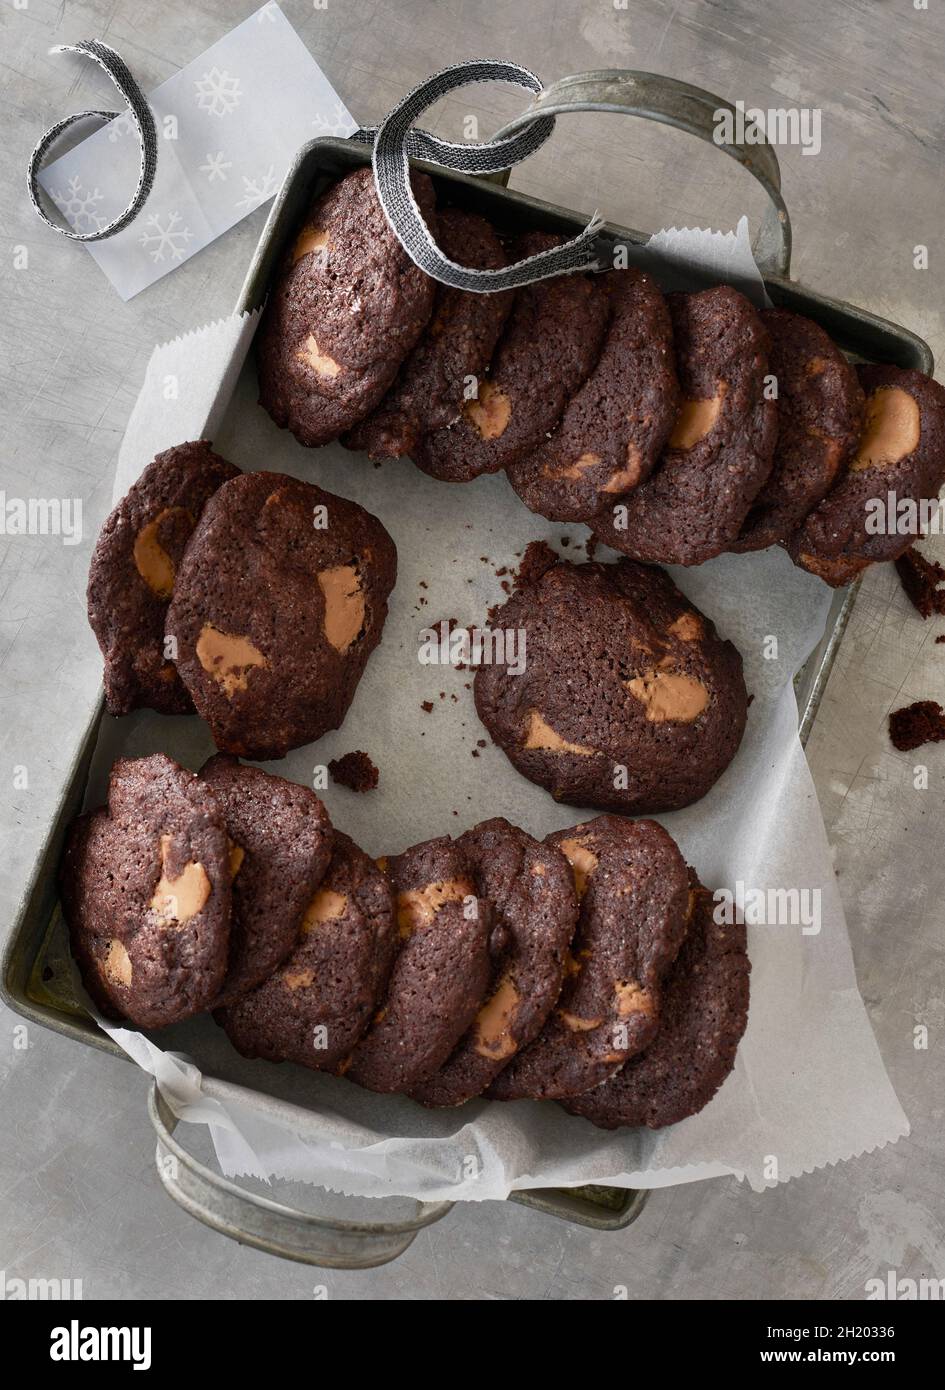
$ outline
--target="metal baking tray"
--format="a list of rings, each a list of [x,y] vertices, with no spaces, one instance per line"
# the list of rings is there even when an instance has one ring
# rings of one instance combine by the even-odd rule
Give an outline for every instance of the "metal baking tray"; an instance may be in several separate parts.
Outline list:
[[[413,1203],[414,1210],[395,1219],[374,1219],[386,1202],[361,1203],[357,1217],[297,1210],[224,1179],[181,1145],[174,1134],[176,1119],[152,1084],[148,1110],[157,1133],[157,1173],[173,1199],[205,1224],[236,1240],[285,1258],[328,1267],[362,1268],[384,1263],[405,1251],[419,1230],[446,1215],[452,1203]],[[56,872],[67,825],[81,808],[104,707],[101,697],[75,752],[63,796],[3,946],[0,981],[3,998],[18,1014],[80,1042],[126,1056],[88,1017],[73,993],[66,936],[57,901]],[[818,320],[852,359],[895,363],[931,374],[934,360],[927,344],[908,330],[856,307],[806,289],[790,280],[791,223],[780,192],[780,171],[772,147],[721,147],[746,167],[765,187],[771,204],[754,251],[772,301]],[[657,75],[618,70],[567,77],[546,90],[529,109],[552,115],[591,110],[638,116],[673,125],[714,145],[715,113],[730,104],[698,88]],[[270,213],[241,292],[238,309],[246,311],[263,303],[274,267],[315,194],[335,178],[370,161],[369,148],[346,140],[319,138],[301,148]],[[503,230],[539,229],[575,235],[587,222],[579,213],[508,190],[505,179],[477,179],[420,164],[433,178],[440,198],[481,213]],[[603,1187],[522,1191],[510,1200],[600,1231],[624,1228],[639,1215],[648,1193]],[[801,740],[807,741],[855,596],[855,585],[835,594],[823,637],[796,678]],[[288,1116],[293,1108],[267,1095],[207,1076],[203,1079],[207,1094],[248,1099],[271,1114]],[[608,223],[601,232],[602,241],[642,246],[648,234]],[[500,132],[506,135],[529,120],[526,114]]]

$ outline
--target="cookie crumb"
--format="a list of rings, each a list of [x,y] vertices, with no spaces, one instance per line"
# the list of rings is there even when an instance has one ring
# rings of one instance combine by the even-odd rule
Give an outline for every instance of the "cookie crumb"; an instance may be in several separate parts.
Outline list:
[[[330,760],[328,764],[329,775],[334,782],[344,786],[355,792],[364,792],[376,788],[379,781],[379,771],[367,753],[356,749],[337,759]]]
[[[545,540],[531,542],[527,545],[518,570],[515,582],[516,589],[537,581],[546,571],[559,562],[559,556]]]
[[[517,571],[505,567],[495,570],[496,575],[512,574],[513,579],[500,579],[500,589],[507,595],[539,580],[545,572],[560,561],[560,557],[548,543],[542,540],[528,543]],[[488,609],[487,615],[489,623],[494,623],[502,605],[498,603]]]
[[[927,743],[945,740],[945,712],[939,703],[932,701],[919,701],[889,714],[889,734],[894,747],[901,751],[909,751]]]
[[[927,618],[935,614],[945,614],[945,590],[938,588],[945,579],[945,567],[935,561],[928,560],[913,546],[895,561],[895,567],[904,591],[922,617]]]

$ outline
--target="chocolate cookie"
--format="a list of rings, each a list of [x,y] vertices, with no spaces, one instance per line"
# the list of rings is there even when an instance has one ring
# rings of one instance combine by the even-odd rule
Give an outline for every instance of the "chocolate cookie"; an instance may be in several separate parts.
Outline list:
[[[501,817],[483,822],[461,836],[456,844],[470,863],[478,896],[489,903],[494,918],[490,941],[491,977],[485,1001],[471,1026],[443,1066],[411,1093],[414,1099],[431,1106],[453,1106],[480,1095],[517,1052],[537,1036],[558,998],[563,980],[568,946],[574,932],[578,909],[570,869],[562,853],[548,844],[543,845]]]
[[[79,817],[71,827],[60,872],[63,911],[69,926],[71,947],[89,994],[102,1011],[145,1028],[159,1028],[203,1011],[218,994],[226,969],[230,927],[231,883],[228,840],[222,812],[211,791],[191,773],[162,754],[116,762],[110,775],[108,805]]]
[[[518,291],[506,328],[498,343],[487,378],[481,382],[477,398],[466,401],[460,418],[453,426],[426,434],[410,454],[416,464],[425,472],[444,481],[467,482],[484,473],[493,473],[530,453],[560,417],[568,400],[585,380],[596,361],[607,324],[609,299],[600,281],[579,273],[535,282]],[[560,237],[531,232],[519,240],[515,259],[531,256],[562,242]]]
[[[204,765],[198,776],[212,791],[223,814],[229,839],[232,876],[232,911],[228,968],[215,1008],[233,1002],[266,979],[294,948],[303,914],[327,868],[331,852],[332,828],[323,804],[311,789],[240,763],[229,755],[217,754]]]
[[[745,925],[715,923],[712,896],[693,876],[695,907],[685,940],[664,986],[660,1025],[657,1037],[642,1054],[631,1059],[618,1074],[602,1085],[564,1103],[567,1110],[607,1129],[629,1126],[663,1128],[698,1112],[710,1101],[733,1068],[736,1052],[748,1020],[750,963],[747,954]]]
[[[188,547],[167,618],[166,633],[176,639],[178,670],[219,749],[256,760],[275,759],[341,725],[372,649],[379,643],[396,572],[396,548],[381,523],[357,504],[285,475],[262,472],[240,476],[220,489],[208,505]]]
[[[436,284],[433,314],[413,351],[404,362],[392,386],[375,410],[341,441],[348,448],[365,451],[374,461],[410,454],[424,434],[453,424],[460,416],[470,379],[478,379],[485,371],[512,305],[512,292],[478,294]],[[455,208],[438,212],[438,245],[451,261],[477,269],[500,269],[508,263],[502,244],[491,226],[482,217]]]
[[[376,194],[371,167],[349,173],[314,202],[303,227],[281,265],[256,342],[260,400],[278,426],[288,427],[302,444],[313,446],[331,441],[360,421],[378,404],[428,320],[433,306],[434,282],[410,260],[387,221]],[[427,223],[435,230],[434,193],[426,174],[412,174],[413,193]]]
[[[534,512],[556,520],[586,520],[643,482],[650,475],[667,441],[679,411],[679,392],[672,347],[672,325],[663,295],[649,277],[636,269],[612,272],[603,279],[611,297],[612,315],[600,357],[584,384],[570,400],[553,435],[540,440],[534,451],[508,467],[509,481],[522,500]]]
[[[919,502],[934,502],[945,478],[945,388],[916,370],[864,364],[857,371],[867,398],[863,431],[847,469],[821,503],[785,542],[794,562],[837,588],[849,582],[871,562],[897,559],[923,531]]]
[[[557,1099],[577,1095],[604,1082],[651,1042],[660,1027],[663,979],[676,956],[685,933],[689,904],[688,869],[674,841],[657,823],[604,816],[550,836],[545,842],[561,850],[571,863],[581,908],[561,998],[538,1038],[510,1061],[487,1092],[494,1099]]]
[[[761,549],[783,540],[824,497],[855,449],[863,421],[864,398],[854,370],[824,330],[812,320],[779,308],[761,313],[771,339],[770,368],[778,384],[778,437],[771,473],[751,507],[739,537],[729,548],[737,553]]]
[[[609,506],[590,522],[596,539],[637,560],[697,565],[724,551],[736,540],[750,508],[770,472],[777,434],[777,403],[765,398],[765,378],[768,368],[768,335],[757,312],[745,297],[727,285],[693,293],[674,293],[667,297],[673,324],[675,357],[684,402],[663,456],[652,476],[614,506]]]
[[[397,950],[385,997],[369,1031],[352,1054],[344,1073],[359,1085],[378,1092],[408,1092],[440,1068],[475,1018],[489,984],[489,937],[492,923],[488,905],[477,897],[470,864],[457,844],[444,837],[419,844],[390,860],[386,868],[395,894],[398,935]]]
[[[492,617],[493,627],[525,633],[525,669],[515,675],[504,661],[478,667],[473,691],[479,718],[519,772],[568,804],[638,813],[671,810],[693,803],[709,790],[734,757],[745,729],[747,702],[740,655],[732,644],[719,638],[712,623],[686,600],[667,575],[658,569],[623,560],[615,564],[558,562],[519,589]]]
[[[109,713],[121,716],[142,705],[166,714],[193,713],[192,702],[163,646],[165,616],[184,549],[209,497],[225,482],[239,474],[239,470],[214,453],[206,440],[182,444],[157,455],[104,523],[91,559],[87,595],[89,621],[103,654],[106,703]]]
[[[387,878],[368,856],[345,835],[336,831],[328,871],[308,905],[294,951],[263,984],[215,1015],[235,1047],[243,1056],[292,1061],[317,1070],[336,1071],[367,1028],[387,981],[395,940],[393,896]]]

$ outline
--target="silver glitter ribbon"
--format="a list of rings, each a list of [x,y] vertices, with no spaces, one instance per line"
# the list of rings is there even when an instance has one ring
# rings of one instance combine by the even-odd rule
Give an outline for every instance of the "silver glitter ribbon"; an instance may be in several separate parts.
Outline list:
[[[421,113],[447,93],[474,83],[500,81],[521,86],[538,95],[544,90],[540,78],[523,67],[499,60],[473,60],[446,67],[413,89],[378,126],[357,131],[351,139],[373,145],[372,160],[377,191],[386,218],[410,258],[431,277],[454,288],[481,293],[499,292],[561,274],[602,268],[595,244],[603,219],[596,213],[582,233],[558,246],[496,270],[478,270],[459,265],[446,257],[435,241],[419,209],[410,184],[410,158],[417,158],[469,175],[491,174],[513,167],[542,146],[554,130],[554,117],[540,116],[523,129],[506,138],[482,143],[450,143],[413,126]]]
[[[72,125],[92,117],[108,122],[122,113],[111,111],[91,110],[74,114],[54,124],[41,137],[31,154],[27,174],[28,192],[37,215],[57,233],[79,242],[95,242],[113,236],[134,220],[143,206],[153,186],[157,167],[157,136],[154,118],[143,92],[118,53],[106,44],[92,40],[54,47],[51,53],[70,52],[90,57],[107,74],[127,104],[127,113],[136,129],[140,145],[140,172],[134,195],[125,209],[101,229],[82,233],[51,219],[41,204],[38,177],[46,153],[59,136]]]

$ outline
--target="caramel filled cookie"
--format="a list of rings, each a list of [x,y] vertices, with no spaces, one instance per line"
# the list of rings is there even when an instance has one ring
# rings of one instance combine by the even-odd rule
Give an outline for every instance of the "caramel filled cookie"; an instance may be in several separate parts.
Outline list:
[[[736,1052],[748,1020],[750,962],[747,954],[745,925],[715,923],[712,896],[693,875],[695,907],[686,937],[664,986],[659,1031],[654,1041],[605,1084],[565,1102],[565,1109],[607,1129],[629,1126],[666,1127],[700,1111],[711,1100],[734,1066]]]
[[[228,839],[223,814],[210,789],[191,773],[162,754],[114,763],[109,782],[108,805],[80,816],[71,826],[60,872],[63,911],[69,927],[71,948],[90,996],[103,1012],[145,1028],[160,1028],[207,1009],[219,992],[226,969],[230,927],[231,881]]]
[[[597,359],[608,318],[608,296],[599,281],[579,273],[538,281],[519,290],[487,376],[480,384],[477,398],[466,401],[457,423],[424,436],[410,454],[422,471],[444,481],[461,482],[507,467],[530,452],[556,424],[568,400],[585,380]],[[562,243],[562,237],[530,232],[520,239],[515,259],[525,258]]]
[[[719,638],[711,621],[690,604],[663,571],[624,560],[617,563],[555,564],[518,590],[493,616],[493,627],[525,633],[525,669],[516,675],[504,661],[478,667],[474,683],[475,704],[481,720],[518,771],[565,803],[636,813],[673,810],[698,800],[712,787],[737,752],[746,723],[747,701],[740,655],[732,644]]]
[[[193,704],[164,648],[164,622],[182,555],[208,499],[225,482],[239,475],[239,470],[214,453],[206,440],[182,444],[157,455],[104,523],[91,559],[87,595],[89,621],[103,654],[106,703],[110,714],[123,715],[138,707],[149,707],[166,714],[193,713]]]
[[[284,257],[256,340],[260,401],[278,426],[288,427],[302,444],[313,446],[329,442],[358,423],[378,404],[431,315],[435,282],[411,262],[388,223],[376,194],[372,170],[369,166],[346,175],[315,201],[301,230]],[[433,186],[425,173],[412,174],[413,192],[427,224],[436,232]]]
[[[581,909],[563,989],[557,1005],[537,1040],[515,1056],[492,1084],[487,1094],[494,1099],[557,1099],[577,1095],[604,1082],[653,1040],[661,1024],[662,982],[683,941],[689,908],[688,869],[673,839],[656,823],[605,816],[549,836],[546,843],[560,850],[571,864]]]
[[[836,587],[847,584],[871,562],[897,559],[923,531],[919,502],[934,502],[945,478],[945,388],[916,370],[866,364],[857,369],[866,396],[864,427],[848,467],[829,493],[785,542],[794,562]]]
[[[636,269],[612,272],[603,279],[612,305],[610,324],[599,359],[587,379],[568,404],[551,438],[542,438],[533,452],[508,467],[509,481],[524,503],[533,511],[554,520],[586,520],[643,482],[651,473],[667,441],[678,414],[679,392],[672,347],[672,325],[664,297],[651,279]]]
[[[484,374],[512,304],[513,292],[477,294],[436,283],[433,313],[415,348],[402,365],[394,383],[375,410],[342,440],[346,447],[365,451],[374,461],[410,454],[424,434],[453,424],[459,418],[470,382]],[[437,243],[451,261],[477,269],[501,269],[508,261],[497,234],[483,217],[457,209],[439,211]]]
[[[218,754],[205,763],[198,776],[212,791],[223,814],[229,839],[232,876],[232,910],[228,968],[215,1008],[232,1002],[265,980],[294,947],[303,913],[327,868],[331,852],[332,828],[325,808],[313,790],[241,763],[228,755]]]
[[[316,1070],[336,1071],[367,1028],[387,982],[396,934],[392,891],[385,875],[347,835],[336,832],[328,871],[307,905],[293,951],[264,983],[215,1015],[235,1047],[243,1056],[292,1061]]]
[[[379,642],[396,573],[396,550],[382,523],[358,505],[286,475],[262,472],[243,475],[222,487],[209,504],[187,550],[166,622],[166,634],[177,642],[177,668],[219,749],[255,760],[275,759],[341,725],[371,652]]]
[[[777,404],[765,397],[769,339],[759,315],[747,299],[728,285],[693,293],[674,293],[666,297],[673,323],[675,357],[683,403],[662,458],[651,477],[615,505],[605,508],[589,524],[598,540],[635,559],[685,565],[699,564],[721,553],[736,540],[750,508],[770,472],[777,435]]]
[[[739,536],[729,549],[739,552],[761,549],[783,540],[824,497],[847,462],[857,443],[863,420],[864,398],[854,369],[822,328],[810,319],[779,309],[763,311],[762,318],[771,338],[770,368],[778,384],[778,437],[771,474],[754,501]]]
[[[473,1023],[443,1066],[411,1093],[414,1099],[431,1106],[454,1106],[480,1094],[517,1053],[537,1036],[558,998],[563,980],[568,947],[576,925],[578,907],[569,865],[559,850],[538,841],[500,817],[483,822],[459,837],[457,844],[469,863],[478,896],[489,903],[493,922],[490,938],[491,977],[486,997]]]
[[[487,903],[478,898],[470,863],[458,845],[445,837],[422,843],[391,859],[386,867],[395,895],[397,930],[396,954],[385,997],[368,1032],[352,1053],[344,1074],[360,1085],[377,1092],[409,1092],[441,1067],[476,1016],[489,984],[489,939],[492,922]]]

